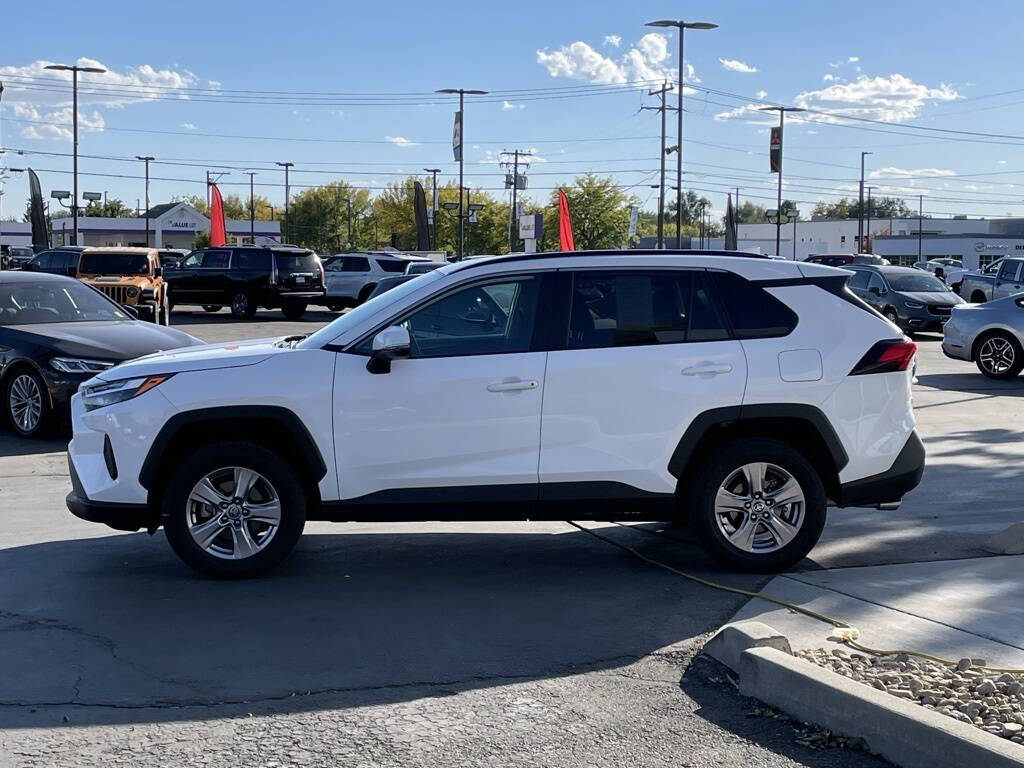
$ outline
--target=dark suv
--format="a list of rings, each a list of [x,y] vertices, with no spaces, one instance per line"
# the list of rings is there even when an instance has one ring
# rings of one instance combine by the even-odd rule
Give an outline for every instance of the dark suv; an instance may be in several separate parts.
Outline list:
[[[224,305],[230,307],[232,314],[243,319],[252,319],[260,306],[269,309],[280,308],[287,319],[298,319],[303,315],[309,303],[322,303],[324,292],[324,277],[319,258],[311,250],[290,246],[268,247],[240,246],[220,246],[193,251],[176,266],[167,268],[163,277],[169,286],[171,305],[197,305],[209,312],[219,311]]]
[[[77,278],[79,260],[82,252],[86,250],[84,246],[61,246],[41,251],[21,267],[25,271],[39,272]]]

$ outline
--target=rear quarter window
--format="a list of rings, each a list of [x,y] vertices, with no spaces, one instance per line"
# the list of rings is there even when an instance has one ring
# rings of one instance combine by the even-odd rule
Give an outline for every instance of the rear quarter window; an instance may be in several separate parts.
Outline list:
[[[397,259],[378,259],[377,263],[383,271],[393,273],[404,273],[408,262]]]
[[[714,276],[718,291],[731,323],[735,336],[740,339],[750,339],[780,337],[786,336],[794,330],[798,322],[798,316],[781,301],[756,284],[734,273],[728,272],[715,272]]]

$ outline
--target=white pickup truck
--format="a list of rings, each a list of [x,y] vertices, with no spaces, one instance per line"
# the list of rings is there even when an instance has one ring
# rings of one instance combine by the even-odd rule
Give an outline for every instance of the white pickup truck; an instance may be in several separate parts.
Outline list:
[[[989,264],[979,272],[965,272],[959,279],[959,295],[971,303],[980,303],[1024,292],[1024,257],[1006,257]],[[956,277],[950,275],[950,285],[956,288]]]

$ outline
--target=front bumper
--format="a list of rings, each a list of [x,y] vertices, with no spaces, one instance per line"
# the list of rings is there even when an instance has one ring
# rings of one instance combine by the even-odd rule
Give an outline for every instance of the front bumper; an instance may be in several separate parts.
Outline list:
[[[86,495],[76,471],[73,462],[69,459],[69,469],[73,490],[66,495],[66,503],[70,512],[77,517],[90,522],[103,523],[116,530],[133,532],[148,527],[151,517],[147,505],[96,501],[90,500]]]
[[[845,507],[868,507],[896,503],[906,494],[918,485],[924,472],[926,451],[917,433],[913,431],[890,469],[879,474],[845,483],[840,486],[840,496],[836,506]]]

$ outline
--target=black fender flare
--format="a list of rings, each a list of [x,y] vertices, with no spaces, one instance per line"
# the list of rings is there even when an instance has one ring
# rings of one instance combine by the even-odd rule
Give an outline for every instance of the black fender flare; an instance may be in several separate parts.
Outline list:
[[[284,426],[296,442],[303,464],[310,472],[314,481],[318,482],[327,474],[327,467],[318,446],[302,420],[292,411],[281,406],[259,405],[243,405],[197,409],[175,414],[164,424],[151,444],[139,474],[139,483],[146,489],[150,491],[156,477],[156,472],[167,449],[183,428],[199,422],[226,419],[270,419]]]
[[[849,462],[849,458],[831,423],[822,411],[813,405],[793,403],[770,403],[723,407],[703,412],[694,419],[681,438],[669,460],[668,469],[675,478],[680,479],[684,474],[696,448],[708,432],[715,428],[740,422],[762,419],[783,419],[804,421],[816,430],[830,453],[838,474]]]

